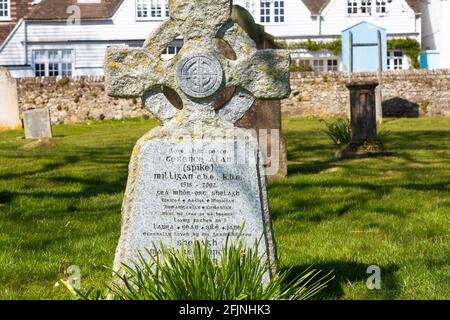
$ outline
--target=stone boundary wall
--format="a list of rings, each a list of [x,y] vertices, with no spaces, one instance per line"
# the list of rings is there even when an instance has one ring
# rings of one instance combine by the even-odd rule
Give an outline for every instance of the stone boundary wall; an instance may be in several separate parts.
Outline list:
[[[446,116],[450,116],[450,70],[405,70],[382,72],[379,78],[377,73],[345,73],[341,72],[323,73],[312,72],[292,73],[291,78],[292,93],[290,97],[282,102],[282,109],[283,115],[309,116],[317,116],[322,117],[339,115],[344,117],[348,111],[348,91],[345,85],[351,81],[381,80],[383,113],[387,117]]]
[[[65,123],[74,123],[83,122],[89,120],[104,120],[115,119],[120,120],[126,118],[138,117],[150,114],[142,108],[141,99],[121,99],[108,97],[105,92],[104,85],[104,77],[100,76],[88,76],[86,77],[51,77],[23,78],[17,79],[19,103],[21,112],[31,108],[41,108],[48,107],[50,111],[51,122],[54,124]]]
[[[105,94],[103,77],[67,77],[22,78],[18,80],[19,101],[21,112],[30,108],[38,108],[49,107],[52,123],[75,123],[89,120],[120,119],[150,115],[143,108],[139,99],[126,99],[110,98]],[[450,116],[450,70],[405,70],[401,71],[382,72],[381,76],[383,95],[383,108],[384,116],[414,117],[421,116]],[[308,72],[306,73],[292,73],[291,78],[292,93],[290,97],[282,101],[282,109],[283,115],[308,116],[324,117],[329,116],[346,116],[348,108],[348,91],[345,86],[348,81],[371,80],[379,78],[376,73],[320,73]]]

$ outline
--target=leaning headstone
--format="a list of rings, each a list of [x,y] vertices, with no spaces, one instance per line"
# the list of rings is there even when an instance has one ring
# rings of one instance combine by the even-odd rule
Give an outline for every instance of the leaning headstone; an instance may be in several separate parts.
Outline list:
[[[231,18],[231,0],[205,0],[187,1],[176,0],[169,2],[170,18],[148,38],[142,49],[108,48],[105,61],[106,88],[109,95],[119,97],[142,97],[146,109],[163,122],[163,126],[153,129],[140,139],[134,149],[129,168],[129,177],[122,210],[122,231],[115,258],[114,268],[117,272],[122,266],[136,260],[138,252],[145,254],[145,248],[150,249],[150,254],[157,254],[159,242],[181,249],[183,244],[189,246],[195,240],[208,240],[211,254],[217,258],[228,237],[235,238],[239,236],[250,245],[259,240],[260,249],[272,266],[276,267],[276,250],[272,231],[262,155],[255,135],[252,130],[235,127],[235,123],[240,120],[256,99],[279,99],[289,96],[289,52],[284,50],[258,50],[254,42]],[[160,59],[161,54],[177,35],[183,37],[184,45],[179,54],[167,62]],[[230,45],[238,58],[232,61],[219,53],[215,37],[220,37]],[[230,87],[237,87],[232,97],[219,111],[214,108],[215,102],[224,90]],[[169,88],[177,93],[182,101],[182,109],[176,108],[166,97],[164,88]],[[151,251],[155,243],[157,251]]]
[[[365,81],[349,83],[347,86],[350,92],[350,105],[351,143],[336,153],[337,158],[346,158],[372,156],[379,155],[384,152],[384,148],[382,142],[378,139],[377,132],[376,90],[379,82],[373,81],[366,82]]]
[[[12,78],[9,72],[6,68],[0,67],[0,130],[16,130],[22,128],[22,123],[19,116],[19,108],[17,92],[17,87],[16,80]]]
[[[253,105],[236,125],[236,126],[249,129],[254,129],[258,132],[267,133],[267,139],[260,139],[259,143],[262,150],[265,154],[266,161],[265,165],[266,169],[266,173],[269,180],[274,180],[286,177],[288,173],[287,158],[287,146],[286,139],[282,131],[281,105],[280,100],[261,100],[257,99]],[[237,5],[233,6],[232,17],[235,22],[246,31],[246,32],[255,42],[258,49],[278,49],[273,36],[265,32],[264,26],[255,23],[253,16],[245,9]]]
[[[42,109],[36,109],[28,110],[23,113],[24,126],[25,136],[26,139],[33,139],[52,138],[52,130],[51,126],[49,110],[46,108]]]

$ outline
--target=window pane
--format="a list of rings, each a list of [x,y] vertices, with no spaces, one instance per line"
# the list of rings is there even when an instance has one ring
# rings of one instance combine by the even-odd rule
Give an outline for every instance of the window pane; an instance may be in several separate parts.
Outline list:
[[[334,59],[330,60],[328,60],[328,71],[338,71],[338,60]]]
[[[148,0],[136,0],[136,7],[137,17],[139,18],[143,18],[148,17],[148,3],[147,5]]]
[[[58,76],[59,74],[59,65],[56,63],[49,63],[49,76]]]
[[[45,76],[45,64],[35,64],[34,69],[35,67],[35,75],[36,77]]]
[[[265,23],[270,23],[271,19],[270,14],[271,8],[271,2],[266,0],[260,2],[261,11],[260,12],[260,22]]]
[[[45,62],[47,57],[47,55],[46,51],[40,50],[36,51],[34,51],[34,61],[37,62]]]
[[[62,63],[62,70],[61,74],[64,76],[71,76],[72,74],[72,63]]]
[[[9,1],[11,0],[0,0],[0,18],[3,17],[8,17],[10,16],[9,11]]]
[[[161,0],[151,0],[151,17],[161,17],[162,15],[162,13]]]
[[[53,61],[52,62],[60,60],[59,59],[59,55],[57,50],[52,50],[48,51],[48,57],[49,61]]]
[[[277,22],[284,22],[284,1],[275,1],[274,4],[274,21]]]

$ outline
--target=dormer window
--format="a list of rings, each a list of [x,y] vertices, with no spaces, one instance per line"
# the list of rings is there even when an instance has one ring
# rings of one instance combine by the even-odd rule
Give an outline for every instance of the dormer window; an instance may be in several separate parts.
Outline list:
[[[350,14],[357,14],[358,12],[358,1],[350,0],[348,1],[347,2],[347,13]]]
[[[10,15],[11,10],[10,9],[10,0],[0,0],[0,20],[10,20],[11,16]]]
[[[371,15],[375,12],[380,15],[387,13],[387,0],[347,0],[347,13],[350,15]]]
[[[379,1],[377,0],[376,3],[376,12],[380,14],[383,14],[387,12],[386,8],[387,4],[387,1]]]
[[[371,13],[372,15],[372,1],[370,0],[362,0],[361,3],[361,13],[370,15]]]
[[[260,3],[260,23],[285,23],[285,1],[263,0]]]
[[[168,0],[136,0],[136,18],[139,20],[153,20],[151,19],[159,20],[166,19],[164,18],[169,17]]]

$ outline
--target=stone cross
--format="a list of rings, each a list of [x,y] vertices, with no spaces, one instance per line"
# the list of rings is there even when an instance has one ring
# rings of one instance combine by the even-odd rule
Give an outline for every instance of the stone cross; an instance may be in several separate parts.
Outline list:
[[[202,0],[186,1],[174,0],[169,2],[170,18],[151,34],[142,49],[109,48],[106,55],[105,66],[107,93],[111,96],[134,98],[142,98],[146,109],[156,117],[166,123],[172,120],[186,124],[195,122],[218,121],[222,120],[232,124],[236,123],[252,105],[255,99],[278,99],[287,97],[290,92],[289,73],[290,56],[288,50],[257,50],[255,42],[240,27],[233,23],[230,16],[232,6],[230,0]],[[162,52],[179,36],[183,37],[184,43],[183,48],[174,59],[167,61],[161,59]],[[233,86],[238,88],[232,98],[218,111],[214,111],[214,104],[223,89]],[[226,41],[236,53],[238,59],[233,61],[226,58],[220,54],[216,42],[217,37]],[[163,87],[168,87],[177,92],[183,103],[183,109],[179,110],[173,106],[163,93]]]
[[[146,109],[163,122],[163,126],[155,128],[139,140],[134,149],[130,163],[128,182],[122,209],[122,233],[116,253],[114,269],[119,271],[123,263],[129,264],[136,259],[136,253],[162,241],[179,248],[191,244],[194,239],[208,239],[211,253],[217,257],[228,236],[234,237],[240,234],[249,244],[260,239],[260,246],[273,268],[276,264],[276,253],[271,224],[262,156],[256,137],[249,137],[247,129],[236,128],[235,124],[252,105],[255,99],[280,99],[290,95],[289,71],[290,55],[287,50],[258,50],[254,41],[231,18],[231,0],[174,0],[169,2],[170,18],[151,34],[142,49],[108,48],[105,60],[106,90],[110,96],[142,99]],[[164,61],[160,56],[176,37],[183,37],[184,46],[172,60]],[[221,94],[230,87],[237,88],[232,96],[219,111],[214,107]],[[225,41],[234,51],[238,59],[228,59],[219,48],[217,41]],[[171,103],[165,93],[168,89],[177,94],[182,102],[182,109]],[[174,133],[189,137],[180,141]],[[233,137],[231,141],[223,138],[231,132]],[[235,151],[238,145],[244,145],[243,150]]]

